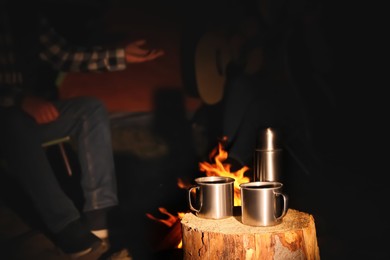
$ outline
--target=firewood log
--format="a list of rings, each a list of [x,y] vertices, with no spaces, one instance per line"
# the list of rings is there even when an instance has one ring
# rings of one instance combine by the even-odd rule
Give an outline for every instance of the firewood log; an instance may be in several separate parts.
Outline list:
[[[271,260],[305,259],[312,260],[316,260],[320,259],[319,248],[318,249],[314,218],[312,215],[289,208],[287,213],[280,223],[274,226],[264,227],[255,227],[242,224],[241,220],[241,216],[235,216],[219,220],[206,219],[200,218],[192,213],[186,213],[181,221],[182,229],[183,253],[183,259],[206,259],[210,260],[215,259],[243,259],[248,260],[252,259]]]

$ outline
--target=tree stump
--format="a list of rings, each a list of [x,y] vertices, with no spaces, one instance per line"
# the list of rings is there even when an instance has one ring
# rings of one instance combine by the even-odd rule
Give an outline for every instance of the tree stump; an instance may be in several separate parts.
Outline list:
[[[269,227],[254,227],[242,224],[241,220],[241,216],[235,216],[220,220],[203,219],[198,217],[191,213],[186,213],[181,221],[182,228],[183,254],[183,259],[216,259],[220,260],[225,259],[258,259],[265,260],[270,259],[274,260],[301,259],[315,260],[320,259],[319,250],[317,243],[316,230],[313,216],[309,214],[292,209],[288,209],[287,213],[280,224]]]

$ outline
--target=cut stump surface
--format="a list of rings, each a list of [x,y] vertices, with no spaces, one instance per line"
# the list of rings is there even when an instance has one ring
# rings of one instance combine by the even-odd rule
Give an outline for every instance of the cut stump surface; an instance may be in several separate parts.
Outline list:
[[[241,216],[235,216],[220,220],[202,219],[191,213],[186,213],[182,219],[183,259],[243,259],[247,260],[251,259],[272,260],[302,259],[315,260],[320,259],[319,250],[317,242],[315,225],[313,216],[307,213],[301,212],[293,209],[289,209],[286,215],[278,225],[267,227],[255,227],[242,224],[241,220]]]

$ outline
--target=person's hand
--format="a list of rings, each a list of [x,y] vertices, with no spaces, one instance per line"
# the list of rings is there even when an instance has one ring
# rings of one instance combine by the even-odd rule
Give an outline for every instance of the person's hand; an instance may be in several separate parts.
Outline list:
[[[129,63],[140,63],[153,60],[163,55],[164,55],[164,51],[159,49],[149,49],[141,47],[146,44],[146,40],[137,40],[127,45],[125,48],[126,61]]]
[[[38,97],[25,97],[22,101],[22,109],[28,114],[33,117],[38,124],[43,124],[52,122],[58,118],[59,114],[59,113],[57,109],[53,104],[53,103]]]

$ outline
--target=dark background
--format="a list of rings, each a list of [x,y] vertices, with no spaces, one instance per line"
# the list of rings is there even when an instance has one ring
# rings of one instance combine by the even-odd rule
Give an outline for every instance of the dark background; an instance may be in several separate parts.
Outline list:
[[[320,25],[327,48],[330,67],[319,82],[311,77],[312,66],[307,58],[307,49],[304,45],[299,29],[301,19],[305,14],[299,6],[305,1],[282,1],[293,14],[291,22],[297,26],[291,46],[290,54],[293,61],[291,68],[295,82],[302,94],[308,114],[314,146],[322,165],[306,175],[299,167],[285,176],[286,191],[290,199],[290,207],[313,214],[316,224],[321,259],[388,259],[390,255],[386,247],[389,240],[387,236],[390,226],[385,213],[387,161],[386,129],[387,105],[384,82],[380,80],[377,66],[382,56],[378,31],[382,27],[369,3],[348,5],[337,1],[315,1],[309,3],[322,5]],[[201,174],[198,170],[198,162],[206,160],[209,150],[217,141],[208,134],[218,132],[218,125],[211,123],[202,114],[199,121],[194,122],[192,117],[187,116],[181,96],[174,91],[157,94],[155,111],[148,111],[152,116],[143,118],[125,117],[113,120],[113,129],[132,129],[132,133],[145,133],[153,145],[141,156],[115,149],[121,203],[129,220],[129,244],[135,255],[140,255],[149,250],[158,258],[181,256],[177,251],[153,252],[150,240],[163,238],[163,232],[144,216],[147,212],[160,216],[157,207],[166,207],[170,212],[187,211],[184,191],[177,188],[176,178],[193,179]],[[131,17],[131,10],[143,10],[147,13],[172,19],[180,23],[182,44],[189,53],[180,51],[182,60],[183,87],[188,95],[197,97],[196,85],[191,74],[191,46],[213,20],[229,19],[236,11],[228,6],[234,1],[196,1],[192,2],[172,1],[107,1],[50,1],[45,5],[61,32],[70,39],[81,44],[93,44],[99,42],[110,44],[122,41],[127,36],[102,30],[108,22],[101,18],[111,8],[128,8]],[[78,202],[81,196],[77,190],[77,174],[70,180],[65,177],[58,153],[54,150],[49,153],[65,188],[70,190],[70,194]],[[18,203],[16,210],[22,214],[34,211],[24,204],[25,197],[16,195],[15,190],[3,189],[5,197]],[[130,139],[114,136],[130,147],[135,146]],[[77,173],[77,164],[72,149],[68,147],[74,168]],[[213,115],[213,107],[206,107],[207,115]],[[254,3],[248,0],[239,3],[250,6]],[[62,12],[53,12],[60,4]],[[34,217],[31,225],[39,225]],[[157,23],[154,30],[159,30]]]

